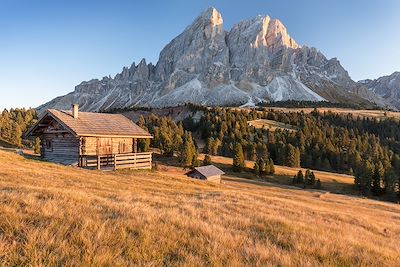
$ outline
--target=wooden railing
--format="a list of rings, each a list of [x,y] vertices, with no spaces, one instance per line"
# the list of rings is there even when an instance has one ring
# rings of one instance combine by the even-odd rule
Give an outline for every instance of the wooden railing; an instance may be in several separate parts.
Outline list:
[[[85,167],[93,167],[99,170],[106,168],[110,169],[111,168],[115,170],[122,169],[151,169],[152,165],[152,152],[142,152],[140,153],[129,153],[119,154],[91,156],[87,155],[81,156],[80,166]]]

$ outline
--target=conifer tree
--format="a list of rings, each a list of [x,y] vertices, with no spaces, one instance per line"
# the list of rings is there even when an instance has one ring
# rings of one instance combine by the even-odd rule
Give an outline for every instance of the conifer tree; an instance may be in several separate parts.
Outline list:
[[[399,180],[395,171],[394,168],[389,168],[385,173],[384,181],[384,185],[386,192],[393,196],[398,192],[395,191],[399,190]]]
[[[297,183],[304,183],[304,176],[302,171],[300,169],[297,174]]]
[[[150,141],[151,143],[150,139],[146,138],[147,139],[138,139],[138,146],[141,152],[146,152],[150,150]]]
[[[269,161],[270,166],[269,169],[269,174],[274,174],[275,173],[275,169],[273,160],[271,158]]]
[[[384,171],[383,165],[381,162],[377,162],[379,163],[375,164],[375,168],[373,176],[372,185],[372,189],[374,193],[374,194],[379,195],[382,193],[382,186],[385,172]]]
[[[146,138],[139,138],[137,142],[139,152],[146,152],[150,150],[150,139]],[[147,129],[144,117],[142,115],[139,117],[138,126],[139,126],[143,129],[147,131],[149,130]]]
[[[208,154],[206,154],[204,158],[203,163],[204,166],[211,165],[212,163],[211,156]]]
[[[236,143],[234,146],[234,150],[233,165],[233,169],[235,172],[239,172],[243,170],[244,166],[244,156],[242,147],[240,143]]]
[[[16,124],[14,129],[13,136],[14,144],[19,147],[23,146],[22,145],[22,132],[21,127],[17,124]]]
[[[37,137],[35,138],[34,149],[34,153],[36,154],[40,154],[41,152],[41,142],[39,137]]]
[[[220,148],[221,146],[221,142],[219,138],[215,138],[213,142],[212,141],[212,145],[211,149],[212,148],[210,152],[211,155],[218,155],[219,153]]]
[[[145,119],[143,115],[140,115],[138,120],[138,124],[137,125],[142,128],[144,128],[142,129],[146,128],[146,123]]]
[[[304,178],[307,183],[311,184],[310,181],[311,172],[308,168],[305,173]]]
[[[260,169],[257,161],[256,161],[253,168],[254,172],[256,175],[260,175]]]
[[[259,170],[260,174],[265,174],[266,172],[266,163],[264,159],[265,158],[259,157],[257,161],[258,161]]]
[[[360,188],[361,193],[365,194],[366,193],[371,189],[372,182],[372,178],[374,174],[375,167],[371,162],[370,160],[367,160],[363,162],[360,172],[358,173],[356,181],[358,182],[359,190]]]
[[[311,171],[310,176],[310,184],[313,185],[316,183],[316,178],[313,171],[312,173]],[[318,181],[320,181],[319,178]]]
[[[256,146],[253,144],[251,144],[250,148],[249,159],[253,161],[256,161],[257,159],[257,155]]]
[[[207,138],[206,144],[204,148],[204,153],[213,154],[213,148],[214,138],[212,137],[208,137],[210,138]]]
[[[200,166],[200,163],[198,159],[198,155],[195,151],[195,153],[193,153],[193,155],[191,167],[192,168]]]
[[[294,145],[289,144],[287,147],[286,162],[287,166],[292,167],[300,167],[300,152],[298,148],[293,146]]]
[[[270,174],[270,162],[269,158],[265,158],[265,169],[264,173],[266,174]]]
[[[192,138],[191,133],[186,131],[184,135],[182,147],[180,160],[183,166],[186,167],[197,165],[198,165],[197,158],[198,154]]]

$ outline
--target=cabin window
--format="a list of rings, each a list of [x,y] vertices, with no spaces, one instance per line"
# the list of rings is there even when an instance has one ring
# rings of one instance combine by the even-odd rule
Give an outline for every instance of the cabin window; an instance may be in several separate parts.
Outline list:
[[[45,144],[46,146],[46,150],[51,151],[53,150],[53,147],[52,140],[46,140]]]
[[[128,147],[125,140],[121,140],[123,141],[119,141],[119,153],[124,153],[129,152],[128,149]]]
[[[98,138],[97,141],[97,147],[98,155],[108,155],[112,154],[112,139],[110,138]]]
[[[86,138],[81,138],[81,154],[86,154],[86,142],[87,144]]]

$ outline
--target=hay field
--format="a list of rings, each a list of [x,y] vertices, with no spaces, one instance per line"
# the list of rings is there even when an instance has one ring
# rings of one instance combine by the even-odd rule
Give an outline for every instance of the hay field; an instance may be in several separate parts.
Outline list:
[[[158,172],[105,172],[84,170],[26,159],[13,153],[0,151],[0,266],[62,266],[127,266],[131,265],[150,266],[170,265],[177,266],[240,266],[244,265],[261,266],[352,266],[356,265],[393,266],[399,265],[400,205],[326,193],[322,191],[308,191],[278,187],[269,183],[252,183],[230,176],[220,186],[187,179],[179,170],[170,172],[167,165]]]
[[[264,128],[265,129],[269,129],[270,131],[274,131],[277,129],[292,131],[297,131],[296,127],[291,125],[276,121],[272,120],[262,119],[258,119],[256,120],[248,121],[249,126],[253,126],[258,129]]]

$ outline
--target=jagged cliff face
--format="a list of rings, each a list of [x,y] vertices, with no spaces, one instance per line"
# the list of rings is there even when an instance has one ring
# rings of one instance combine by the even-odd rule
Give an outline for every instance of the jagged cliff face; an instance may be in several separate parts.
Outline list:
[[[398,109],[400,109],[400,72],[394,72],[392,75],[384,76],[374,80],[366,79],[368,80],[364,80],[357,82],[361,85],[365,86],[377,95],[386,101],[386,103],[393,106]]]
[[[83,110],[95,111],[135,106],[151,106],[155,107],[172,106],[188,103],[211,105],[250,105],[262,101],[275,101],[292,99],[317,101],[324,100],[339,102],[357,102],[370,101],[381,103],[381,99],[363,85],[354,83],[336,58],[329,60],[316,49],[298,45],[289,35],[283,24],[278,20],[265,16],[261,16],[238,23],[228,32],[224,31],[222,15],[216,10],[211,8],[202,13],[199,17],[161,51],[157,65],[147,64],[144,59],[137,66],[133,63],[130,68],[125,68],[113,78],[106,77],[101,80],[93,80],[79,84],[72,93],[55,99],[37,109],[42,110],[49,107],[63,109],[68,109],[71,103],[78,103]]]

